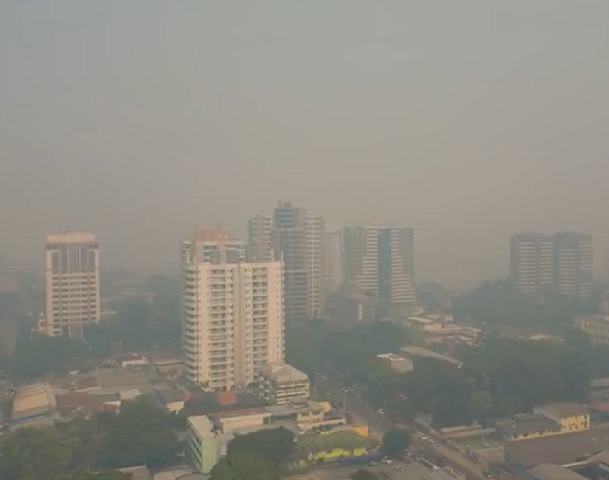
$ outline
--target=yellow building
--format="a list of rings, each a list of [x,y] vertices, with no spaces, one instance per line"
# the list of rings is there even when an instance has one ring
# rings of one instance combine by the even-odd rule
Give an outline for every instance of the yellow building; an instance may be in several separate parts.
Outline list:
[[[543,415],[553,420],[560,425],[560,433],[567,433],[584,431],[590,429],[590,417],[589,410],[582,405],[575,403],[558,403],[535,407],[534,413]]]
[[[582,405],[574,403],[556,403],[535,407],[532,413],[515,415],[512,420],[502,422],[497,425],[497,432],[504,438],[510,441],[530,439],[562,434],[585,431],[590,428],[590,415],[588,409]]]
[[[331,432],[323,435],[307,434],[299,436],[296,449],[294,453],[294,459],[303,459],[310,463],[334,461],[344,457],[362,456],[367,453],[370,440],[352,430],[345,431]]]
[[[327,432],[321,432],[326,435],[339,432],[350,431],[354,432],[361,436],[365,438],[369,436],[369,429],[367,424],[359,423],[350,424],[342,425],[338,426]]]
[[[544,437],[552,435],[556,435],[561,433],[561,427],[556,421],[544,415],[535,413],[531,414],[522,414],[516,415],[510,420],[497,424],[497,431],[499,435],[509,441],[523,440],[528,439]]]

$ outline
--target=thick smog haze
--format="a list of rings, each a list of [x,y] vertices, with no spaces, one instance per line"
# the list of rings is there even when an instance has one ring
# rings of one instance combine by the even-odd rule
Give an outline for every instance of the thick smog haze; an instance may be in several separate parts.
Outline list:
[[[99,240],[103,267],[175,273],[179,266],[179,239],[194,226],[219,223],[243,236],[248,215],[273,208],[279,199],[322,213],[328,223],[347,226],[377,221],[415,228],[418,280],[440,280],[454,287],[507,273],[509,234],[525,230],[555,231],[571,229],[593,234],[597,253],[597,271],[606,271],[609,233],[609,6],[605,0],[319,1],[253,1],[245,2],[148,0],[144,2],[63,0],[57,1],[0,1],[0,252],[20,264],[41,269],[45,236],[68,227],[94,232]]]

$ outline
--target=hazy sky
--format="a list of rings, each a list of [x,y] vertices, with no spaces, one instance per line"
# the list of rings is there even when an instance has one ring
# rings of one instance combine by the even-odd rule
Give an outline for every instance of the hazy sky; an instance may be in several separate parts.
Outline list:
[[[609,244],[609,2],[605,0],[301,0],[297,1],[113,0],[2,0],[0,10],[0,252],[30,266],[41,265],[44,235],[69,226],[98,233],[104,265],[151,272],[178,271],[178,239],[193,226],[219,222],[241,234],[248,214],[272,208],[279,199],[321,212],[332,224],[359,224],[374,220],[415,227],[419,278],[469,282],[507,272],[509,235],[514,231],[580,229],[593,234],[601,256]]]

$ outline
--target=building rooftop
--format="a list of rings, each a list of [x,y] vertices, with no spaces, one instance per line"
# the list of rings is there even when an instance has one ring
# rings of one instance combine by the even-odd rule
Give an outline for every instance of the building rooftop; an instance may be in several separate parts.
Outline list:
[[[285,382],[289,382],[308,381],[308,376],[304,373],[289,364],[268,364],[263,367],[261,373],[272,378],[275,381],[280,383]]]
[[[462,365],[463,363],[451,357],[417,346],[408,346],[402,348],[401,351],[408,355],[413,356],[425,357],[429,358],[433,358],[451,363],[458,366]]]
[[[315,453],[330,450],[336,448],[341,448],[350,449],[368,446],[369,440],[353,431],[347,430],[345,431],[333,432],[322,435],[314,434],[306,434],[298,436],[297,445],[298,454],[309,453]]]
[[[254,415],[270,415],[266,408],[262,407],[256,407],[254,408],[243,409],[235,410],[228,410],[217,412],[209,415],[213,418],[218,419],[231,418],[236,417]]]
[[[24,412],[47,408],[49,409],[55,407],[55,398],[51,391],[50,386],[46,383],[35,383],[37,384],[26,385],[18,388],[13,401],[13,416],[17,415]]]
[[[609,425],[604,425],[581,432],[569,433],[538,438],[508,442],[505,447],[506,459],[510,458],[525,468],[530,468],[545,463],[564,465],[586,460],[592,456],[605,450],[609,450]]]
[[[194,431],[196,431],[199,436],[203,438],[211,438],[215,435],[213,431],[214,425],[212,421],[208,417],[204,415],[198,416],[191,416],[186,419],[188,423]]]
[[[142,465],[143,466],[138,466],[119,469],[123,473],[131,474],[131,480],[152,480],[153,478],[150,471],[146,466]]]
[[[604,451],[594,455],[588,459],[588,463],[602,463],[608,465],[609,465],[609,451]]]
[[[227,406],[234,405],[238,403],[237,396],[235,392],[231,390],[226,391],[220,391],[216,393],[216,398],[219,405],[223,406]]]
[[[90,233],[80,232],[69,232],[71,231],[61,234],[53,234],[47,236],[47,243],[84,243],[95,242],[95,235]]]
[[[548,411],[552,414],[556,416],[561,418],[574,416],[585,415],[589,414],[589,409],[583,405],[576,403],[555,403],[553,404],[543,405],[538,407]]]
[[[530,473],[540,480],[586,480],[586,478],[566,468],[559,465],[549,464],[541,464],[529,470]]]
[[[285,417],[298,414],[298,413],[313,410],[323,410],[322,404],[311,400],[307,400],[302,402],[292,402],[285,404],[279,405],[275,405],[264,407],[267,412],[271,413],[273,417]]]
[[[166,387],[168,388],[155,389],[155,393],[163,402],[168,403],[178,402],[183,401],[185,397],[184,393],[180,390],[176,388]]]
[[[559,430],[560,426],[557,422],[541,414],[524,414],[520,415],[516,415],[513,419],[502,422],[497,425],[498,430],[503,431],[506,435],[511,436],[550,430]]]

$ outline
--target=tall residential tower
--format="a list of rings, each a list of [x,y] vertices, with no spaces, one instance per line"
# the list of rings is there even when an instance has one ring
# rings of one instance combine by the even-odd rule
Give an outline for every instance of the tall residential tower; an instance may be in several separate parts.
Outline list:
[[[248,222],[248,255],[250,259],[259,260],[272,260],[274,256],[273,249],[273,222],[272,215],[267,213],[253,215]]]
[[[510,264],[511,276],[520,292],[532,296],[542,296],[551,292],[554,287],[554,246],[552,236],[541,233],[531,232],[514,234],[511,238],[510,251]]]
[[[285,307],[286,320],[305,320],[314,318],[322,312],[325,299],[324,270],[324,246],[325,226],[323,218],[317,214],[295,207],[290,203],[279,203],[273,213],[273,237],[275,257],[283,261],[284,271]]]
[[[46,334],[54,336],[65,335],[82,340],[85,326],[100,322],[100,310],[99,249],[94,235],[89,233],[65,232],[67,233],[48,236],[46,242],[45,265],[45,279],[46,301],[44,322],[41,327]]]
[[[511,275],[519,291],[526,295],[541,297],[553,293],[581,300],[588,300],[592,294],[593,272],[593,248],[591,236],[577,232],[568,231],[549,235],[531,232],[516,234],[511,237],[510,257]]]
[[[586,300],[591,297],[593,284],[593,269],[594,263],[592,237],[586,234],[569,231],[554,234],[554,262],[555,288],[560,295]]]
[[[208,390],[223,390],[246,386],[263,366],[269,363],[284,363],[284,347],[283,296],[281,261],[261,260],[246,261],[246,245],[222,229],[195,231],[191,237],[182,242],[183,305],[182,312],[182,349],[185,360],[187,381]]]

